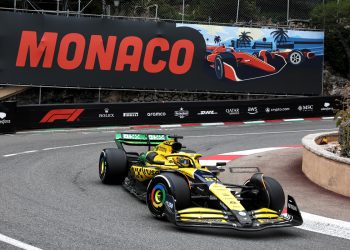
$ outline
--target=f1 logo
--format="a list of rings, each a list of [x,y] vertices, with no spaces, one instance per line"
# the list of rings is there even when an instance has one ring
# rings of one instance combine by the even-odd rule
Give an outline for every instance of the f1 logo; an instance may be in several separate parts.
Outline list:
[[[85,109],[55,109],[50,111],[41,119],[40,123],[51,123],[57,120],[65,120],[68,122],[74,122],[84,110]]]

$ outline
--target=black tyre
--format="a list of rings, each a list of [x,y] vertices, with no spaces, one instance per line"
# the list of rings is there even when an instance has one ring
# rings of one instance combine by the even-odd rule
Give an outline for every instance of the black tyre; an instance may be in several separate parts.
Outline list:
[[[107,148],[102,151],[100,155],[99,164],[99,176],[103,184],[121,184],[127,175],[128,169],[127,157],[125,151],[115,148]]]
[[[294,50],[289,54],[288,59],[289,63],[292,65],[296,66],[300,65],[304,62],[305,58],[302,52],[301,52],[297,50]]]
[[[254,176],[244,184],[250,186],[254,186],[258,191],[257,195],[249,191],[251,189],[243,189],[241,197],[246,198],[248,199],[240,201],[247,211],[254,210],[262,208],[269,208],[276,211],[281,214],[285,204],[285,197],[283,189],[279,182],[272,178],[263,175],[262,180],[257,180]]]
[[[237,62],[235,57],[232,53],[226,52],[222,52],[224,53],[220,53],[215,59],[214,64],[216,76],[219,80],[225,79],[224,63],[226,63],[231,66],[232,66],[235,71],[237,68]]]
[[[265,55],[267,60],[266,62],[270,64],[272,63],[273,59],[272,54],[270,52],[266,51]]]
[[[175,206],[177,210],[188,208],[191,204],[190,191],[188,184],[184,177],[174,173],[163,173],[160,175],[155,176],[149,184],[147,188],[147,205],[150,211],[155,217],[160,218],[164,218],[165,200],[166,193],[173,196],[175,200]]]

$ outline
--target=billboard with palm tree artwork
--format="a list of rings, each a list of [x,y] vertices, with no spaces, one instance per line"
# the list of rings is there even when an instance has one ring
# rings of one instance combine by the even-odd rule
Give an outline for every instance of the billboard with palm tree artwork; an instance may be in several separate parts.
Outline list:
[[[234,88],[241,89],[243,85],[248,89],[260,90],[259,92],[280,92],[281,86],[290,93],[320,94],[322,90],[322,75],[324,48],[324,33],[320,31],[305,31],[279,28],[227,27],[223,26],[192,24],[177,24],[178,27],[189,27],[195,29],[201,33],[206,43],[206,59],[209,66],[209,70],[218,79],[229,84],[236,84]]]

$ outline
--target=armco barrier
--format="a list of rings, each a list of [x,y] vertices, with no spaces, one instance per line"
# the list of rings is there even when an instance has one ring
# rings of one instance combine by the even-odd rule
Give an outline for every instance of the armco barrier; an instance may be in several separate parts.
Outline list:
[[[175,102],[153,103],[125,103],[103,104],[80,104],[58,105],[39,105],[19,106],[17,109],[17,128],[21,130],[26,129],[61,128],[68,127],[107,126],[149,124],[162,124],[185,123],[237,121],[244,121],[264,119],[265,120],[273,119],[306,117],[327,116],[333,116],[336,108],[337,101],[337,97],[310,97],[306,98],[281,99],[252,101],[219,101],[197,102]]]
[[[16,131],[16,102],[3,102],[1,103],[0,104],[0,134],[7,133],[15,133]]]

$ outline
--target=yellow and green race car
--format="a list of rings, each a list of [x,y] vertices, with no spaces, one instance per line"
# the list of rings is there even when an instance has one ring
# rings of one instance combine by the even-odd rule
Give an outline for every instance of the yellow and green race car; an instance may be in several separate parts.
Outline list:
[[[281,227],[298,226],[304,223],[295,200],[291,196],[287,196],[287,214],[281,214],[285,204],[285,196],[282,187],[275,179],[265,176],[261,173],[255,173],[243,185],[229,184],[221,182],[218,177],[218,173],[222,172],[224,163],[218,163],[216,167],[201,166],[199,159],[202,155],[190,150],[185,149],[179,141],[183,137],[161,134],[117,133],[115,139],[117,148],[107,148],[102,151],[99,160],[99,175],[102,182],[106,184],[121,184],[129,191],[140,199],[145,200],[151,214],[159,218],[166,218],[177,226],[192,227],[205,227],[226,228],[250,231]],[[142,153],[125,151],[124,145],[141,146],[147,146],[149,151]]]

